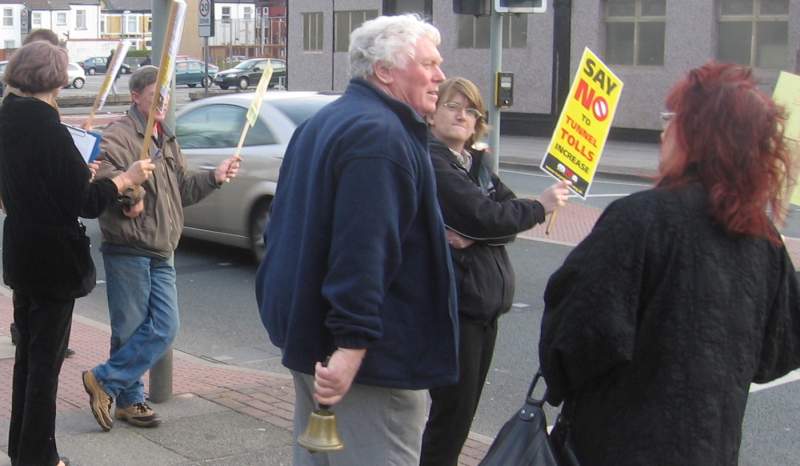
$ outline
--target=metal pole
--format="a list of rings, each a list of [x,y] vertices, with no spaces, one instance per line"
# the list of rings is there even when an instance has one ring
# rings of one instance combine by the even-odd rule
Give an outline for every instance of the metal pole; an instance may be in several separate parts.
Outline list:
[[[562,108],[568,96],[570,84],[571,38],[571,0],[554,0],[553,5],[554,16],[553,39],[553,52],[551,104],[552,124],[554,129]]]
[[[169,400],[172,395],[172,347],[170,346],[163,357],[150,369],[150,386],[149,394],[151,402],[160,403]],[[159,66],[160,57],[165,44],[166,29],[169,15],[170,0],[152,0],[152,53],[154,65]],[[170,99],[168,114],[165,123],[174,129],[175,114],[174,109],[174,100]],[[174,78],[172,82],[174,96]]]
[[[204,65],[205,69],[204,73],[204,77],[206,84],[204,91],[204,96],[208,98],[208,91],[211,85],[211,81],[209,78],[208,68],[209,58],[209,39],[206,35],[204,38]]]
[[[497,86],[496,79],[497,73],[501,71],[502,67],[502,48],[503,26],[503,16],[492,8],[490,19],[490,44],[491,64],[489,84],[491,88],[490,94],[492,102],[489,103],[489,146],[491,150],[490,154],[493,172],[497,174],[499,170],[500,150],[500,108],[497,104]]]

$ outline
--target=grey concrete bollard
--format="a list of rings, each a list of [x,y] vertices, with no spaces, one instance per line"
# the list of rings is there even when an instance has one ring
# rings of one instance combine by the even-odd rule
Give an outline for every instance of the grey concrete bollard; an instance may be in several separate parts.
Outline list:
[[[160,403],[168,401],[172,397],[173,363],[173,351],[171,345],[162,358],[150,369],[149,390],[149,399],[154,403]]]

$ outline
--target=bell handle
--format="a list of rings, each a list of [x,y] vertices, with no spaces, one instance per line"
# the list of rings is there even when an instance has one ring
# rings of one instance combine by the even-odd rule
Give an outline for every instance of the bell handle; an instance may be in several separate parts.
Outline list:
[[[330,411],[330,410],[332,406],[327,404],[317,403],[319,411]],[[331,358],[331,355],[327,355],[323,361],[322,360],[321,364],[323,367],[327,367],[329,362]]]

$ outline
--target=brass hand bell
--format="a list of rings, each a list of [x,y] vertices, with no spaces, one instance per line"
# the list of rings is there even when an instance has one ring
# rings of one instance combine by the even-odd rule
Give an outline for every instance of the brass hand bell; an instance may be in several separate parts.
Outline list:
[[[298,443],[312,453],[325,452],[333,452],[341,450],[345,447],[338,433],[335,414],[331,411],[331,407],[323,404],[319,404],[317,409],[311,412],[305,432],[298,437]],[[329,355],[321,365],[327,367],[330,357]]]

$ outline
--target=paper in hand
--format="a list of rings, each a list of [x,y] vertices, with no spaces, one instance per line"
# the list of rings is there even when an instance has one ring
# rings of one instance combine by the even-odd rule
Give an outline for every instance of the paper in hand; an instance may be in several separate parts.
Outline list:
[[[79,151],[83,157],[84,161],[87,163],[93,162],[97,157],[99,155],[101,135],[98,133],[88,131],[68,125],[64,125],[68,130],[73,140],[75,146]]]

